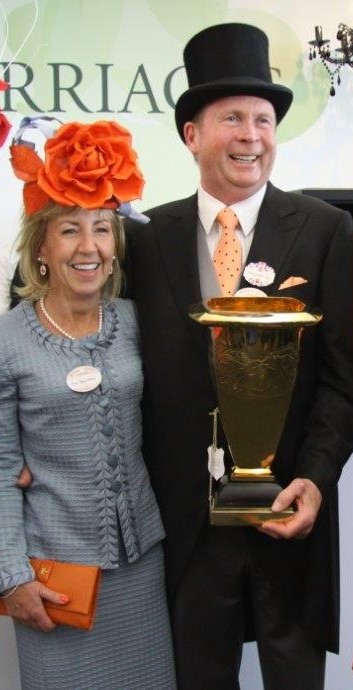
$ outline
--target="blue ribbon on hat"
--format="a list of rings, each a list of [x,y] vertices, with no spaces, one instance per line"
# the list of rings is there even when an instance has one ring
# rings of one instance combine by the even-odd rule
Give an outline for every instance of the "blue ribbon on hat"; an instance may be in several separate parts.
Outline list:
[[[117,209],[117,213],[122,216],[143,224],[146,224],[150,222],[150,218],[144,214],[142,214],[132,208],[130,202],[125,202],[120,204],[119,208]]]
[[[59,123],[59,127],[63,123],[55,117],[45,116],[30,117],[26,116],[21,121],[18,129],[13,139],[13,144],[20,145],[24,145],[34,149],[36,145],[32,142],[22,138],[27,129],[38,129],[43,134],[46,139],[52,138],[58,126],[54,126],[53,122]]]

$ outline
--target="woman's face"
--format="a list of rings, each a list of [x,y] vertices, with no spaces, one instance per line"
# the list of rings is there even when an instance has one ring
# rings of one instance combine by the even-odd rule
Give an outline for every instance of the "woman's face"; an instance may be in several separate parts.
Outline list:
[[[99,297],[101,290],[109,275],[115,251],[115,239],[109,213],[105,216],[104,212],[97,210],[76,209],[68,212],[52,220],[48,221],[44,241],[41,246],[39,255],[48,267],[49,275],[49,286],[56,294],[68,297],[85,298]]]

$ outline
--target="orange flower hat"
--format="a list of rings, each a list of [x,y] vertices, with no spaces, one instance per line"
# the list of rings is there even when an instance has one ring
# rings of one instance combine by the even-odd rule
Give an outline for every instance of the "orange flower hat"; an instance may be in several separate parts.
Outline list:
[[[65,206],[77,206],[87,209],[107,208],[116,209],[119,214],[132,217],[143,222],[148,222],[149,218],[132,210],[130,201],[140,199],[144,184],[144,179],[138,166],[137,155],[131,146],[132,137],[129,131],[115,121],[97,121],[91,124],[85,124],[74,122],[62,125],[55,131],[53,123],[56,119],[44,116],[33,118],[24,118],[10,148],[11,162],[15,175],[25,183],[23,194],[25,210],[28,216],[42,210],[50,200]],[[39,129],[47,139],[44,148],[45,158],[44,163],[34,149],[34,143],[23,140],[22,136],[29,127]]]

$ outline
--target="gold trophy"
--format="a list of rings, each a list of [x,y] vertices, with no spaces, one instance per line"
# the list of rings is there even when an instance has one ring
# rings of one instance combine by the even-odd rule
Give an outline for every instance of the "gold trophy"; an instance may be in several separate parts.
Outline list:
[[[272,512],[270,507],[281,488],[271,471],[271,464],[280,439],[290,404],[297,371],[301,335],[303,328],[317,324],[323,318],[319,313],[306,313],[304,303],[293,298],[264,297],[227,297],[213,298],[191,307],[190,316],[199,323],[211,329],[213,356],[213,367],[218,399],[218,409],[234,465],[230,471],[217,480],[210,476],[210,522],[215,525],[233,525],[256,524],[267,519],[282,519],[294,513],[292,508],[279,513]]]

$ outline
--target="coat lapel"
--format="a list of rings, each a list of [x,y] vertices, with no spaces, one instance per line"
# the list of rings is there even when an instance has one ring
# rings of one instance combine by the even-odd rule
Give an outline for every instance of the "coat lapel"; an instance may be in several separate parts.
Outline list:
[[[264,288],[267,293],[271,294],[276,291],[279,283],[279,278],[284,263],[306,218],[306,214],[297,210],[285,193],[268,183],[267,191],[260,210],[250,251],[247,260],[247,265],[251,263],[264,262],[275,270],[275,278],[272,284]],[[240,287],[250,286],[243,276]]]
[[[171,209],[162,224],[158,223],[157,240],[166,275],[175,301],[184,316],[188,315],[190,306],[201,299],[197,249],[197,196],[193,195]]]
[[[197,194],[173,205],[157,226],[156,235],[160,253],[172,294],[183,317],[189,319],[189,310],[191,305],[201,300],[201,295],[197,248]],[[269,184],[260,210],[251,248],[246,263],[265,262],[275,270],[275,278],[273,284],[264,289],[269,295],[277,291],[283,266],[300,231],[306,218],[306,213],[298,211],[286,193]],[[243,276],[240,287],[250,286]]]
[[[161,222],[157,223],[156,236],[162,262],[164,266],[166,277],[170,287],[171,293],[190,336],[203,357],[207,362],[210,333],[209,329],[201,326],[191,319],[189,315],[191,305],[201,302],[201,293],[198,260],[197,237],[198,211],[197,202],[197,194],[171,206]]]

